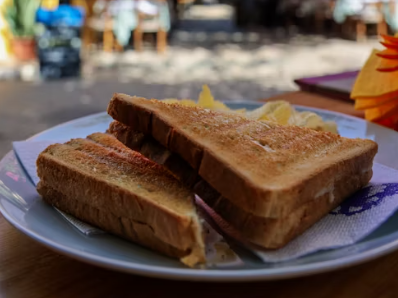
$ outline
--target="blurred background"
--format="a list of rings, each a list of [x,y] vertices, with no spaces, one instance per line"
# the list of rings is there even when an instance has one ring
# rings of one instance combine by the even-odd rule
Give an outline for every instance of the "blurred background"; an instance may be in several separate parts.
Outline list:
[[[0,157],[10,150],[12,141],[21,140],[52,126],[72,119],[105,110],[108,102],[114,92],[157,98],[198,98],[202,84],[208,84],[216,99],[228,101],[258,100],[296,89],[294,79],[361,69],[372,48],[377,47],[379,33],[394,34],[398,26],[397,0],[218,0],[107,0],[0,0]]]

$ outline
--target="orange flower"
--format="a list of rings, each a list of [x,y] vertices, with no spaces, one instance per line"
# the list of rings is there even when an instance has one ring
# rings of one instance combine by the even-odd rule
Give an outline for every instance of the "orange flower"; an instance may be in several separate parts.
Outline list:
[[[383,41],[380,43],[387,48],[382,51],[373,50],[372,53],[359,74],[355,83],[350,97],[356,101],[355,106],[356,109],[365,111],[365,118],[370,121],[398,130],[398,41],[398,37],[394,37],[386,35],[382,35]]]
[[[378,53],[376,55],[381,58],[381,60],[378,68],[376,69],[379,71],[385,72],[389,72],[398,70],[398,38],[390,36],[385,35],[381,35],[384,40],[380,43],[386,47],[386,49],[385,50]]]

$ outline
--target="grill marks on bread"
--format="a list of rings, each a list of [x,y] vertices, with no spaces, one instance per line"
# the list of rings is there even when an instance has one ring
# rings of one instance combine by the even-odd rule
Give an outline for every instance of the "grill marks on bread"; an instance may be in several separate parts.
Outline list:
[[[203,238],[199,221],[194,203],[194,195],[188,188],[183,186],[169,171],[138,153],[129,149],[112,136],[100,133],[89,135],[87,139],[74,139],[64,144],[51,145],[39,155],[37,162],[39,181],[38,190],[44,200],[77,217],[118,235],[169,255],[171,251],[178,251],[178,257],[182,258],[185,263],[191,266],[205,262]],[[129,232],[115,224],[119,220],[125,221],[131,227],[135,228]],[[62,199],[55,197],[55,194],[62,194]],[[83,209],[92,210],[85,215]]]
[[[280,218],[286,216],[304,203],[313,199],[324,185],[333,185],[337,177],[343,176],[347,172],[355,174],[358,167],[370,168],[377,149],[377,144],[369,140],[343,138],[335,134],[291,126],[281,126],[273,123],[250,120],[241,116],[222,113],[199,108],[186,107],[176,104],[169,105],[156,100],[151,100],[119,94],[115,94],[108,107],[108,113],[116,120],[130,127],[134,130],[151,136],[161,144],[182,157],[205,180],[222,195],[244,210],[258,216]]]

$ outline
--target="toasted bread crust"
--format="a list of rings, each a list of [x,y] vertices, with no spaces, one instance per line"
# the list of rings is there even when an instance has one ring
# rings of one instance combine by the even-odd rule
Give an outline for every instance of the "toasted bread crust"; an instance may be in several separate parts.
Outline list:
[[[166,167],[177,179],[181,181],[187,186],[191,188],[200,181],[204,182],[195,170],[184,160],[177,154],[173,153],[158,142],[151,136],[135,131],[129,127],[117,121],[113,121],[106,132],[115,136],[118,140],[131,149],[139,152],[151,160]],[[204,191],[216,193],[214,199],[219,199],[220,194],[213,189],[207,184],[208,188]],[[203,193],[196,193],[203,197]]]
[[[122,217],[115,215],[111,212],[96,208],[88,204],[83,203],[79,198],[73,199],[53,189],[41,181],[38,186],[38,189],[44,201],[63,211],[76,217],[85,222],[96,226],[110,233],[160,252],[168,256],[176,258],[181,258],[189,254],[189,252],[180,250],[160,240],[154,233],[153,229],[149,226],[141,222],[133,220],[129,218]]]
[[[41,195],[47,195],[49,200],[55,200],[48,189],[62,194],[66,201],[62,201],[62,206],[76,212],[75,216],[87,221],[78,211],[85,206],[89,207],[100,212],[111,214],[117,218],[125,219],[137,233],[136,237],[142,245],[155,249],[155,243],[163,243],[175,248],[179,252],[186,252],[186,255],[181,255],[189,265],[195,265],[191,262],[201,263],[205,262],[203,239],[201,233],[201,229],[193,201],[193,194],[173,177],[167,170],[124,146],[112,136],[98,133],[89,136],[88,139],[75,139],[65,144],[51,145],[39,155],[37,162],[38,174],[41,180],[38,190]],[[109,231],[117,230],[111,222],[102,222],[99,217],[90,217],[90,222]],[[164,252],[169,250],[160,245],[159,251]],[[133,236],[130,231],[127,236]],[[148,228],[152,234],[147,233]]]
[[[348,172],[335,183],[335,188],[325,191],[325,193],[315,200],[310,201],[304,204],[285,217],[278,219],[259,217],[245,211],[238,207],[227,199],[223,197],[203,180],[197,181],[194,185],[190,185],[201,198],[223,218],[251,242],[266,248],[273,249],[282,247],[299,235],[340,204],[344,199],[352,194],[362,186],[367,184],[372,175],[372,170],[365,171],[359,167],[355,173]],[[120,140],[125,141],[136,150],[141,151],[144,155],[158,163],[167,166],[169,164],[168,159],[177,160],[176,154],[163,147],[149,136],[145,136],[144,141],[138,144],[132,136],[142,134],[114,120],[110,125],[108,131]],[[356,164],[361,164],[372,158],[372,157],[365,154],[358,157]],[[184,172],[178,171],[174,173],[176,177],[183,181],[185,176]],[[156,148],[154,154],[147,148]],[[180,159],[178,163],[186,163],[184,160]],[[173,168],[168,168],[172,171],[177,165],[173,164]],[[188,164],[181,167],[186,168]],[[163,154],[161,153],[160,148],[162,148]],[[194,171],[191,167],[189,171]]]
[[[360,173],[354,176],[343,176],[334,189],[320,196],[317,200],[309,201],[286,217],[278,219],[264,218],[253,215],[242,210],[227,200],[221,200],[211,207],[244,236],[249,241],[260,246],[270,249],[277,249],[282,247],[300,235],[339,205],[348,197],[354,193],[361,187],[367,184],[373,174],[371,168],[369,171]]]
[[[332,134],[296,127],[285,127],[270,123],[263,123],[246,119],[237,115],[228,115],[198,108],[191,108],[178,105],[170,105],[154,100],[150,100],[116,93],[108,106],[108,113],[116,120],[142,133],[151,135],[161,144],[182,157],[207,182],[215,189],[234,204],[247,212],[260,217],[275,218],[284,218],[304,204],[314,199],[324,187],[336,187],[335,183],[343,176],[354,175],[362,170],[371,168],[374,156],[377,151],[377,144],[371,140],[347,139]]]

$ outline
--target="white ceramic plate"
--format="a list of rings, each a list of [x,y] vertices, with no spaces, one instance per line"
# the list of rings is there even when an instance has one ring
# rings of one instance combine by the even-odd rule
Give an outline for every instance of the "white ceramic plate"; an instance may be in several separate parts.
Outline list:
[[[369,236],[358,243],[344,248],[319,252],[291,261],[274,264],[265,264],[246,251],[238,251],[245,264],[241,267],[220,269],[212,268],[201,270],[186,268],[179,262],[157,254],[139,246],[110,235],[87,237],[81,234],[60,216],[53,208],[42,202],[34,187],[18,163],[12,151],[0,163],[0,210],[6,219],[18,229],[30,237],[59,252],[85,262],[112,269],[142,275],[172,279],[203,281],[243,281],[266,280],[288,278],[318,273],[349,266],[376,258],[398,248],[398,214],[395,215]],[[321,115],[324,119],[337,121],[341,136],[367,138],[379,143],[379,151],[375,161],[398,170],[398,133],[355,117],[316,109],[296,107],[300,110],[312,110]],[[104,113],[79,119],[57,126],[31,138],[31,140],[45,140],[84,137],[93,132],[104,132],[112,119]],[[242,108],[253,109],[259,106],[259,103],[229,103],[230,108],[237,109]]]

